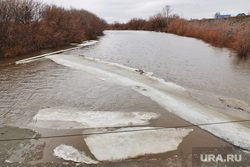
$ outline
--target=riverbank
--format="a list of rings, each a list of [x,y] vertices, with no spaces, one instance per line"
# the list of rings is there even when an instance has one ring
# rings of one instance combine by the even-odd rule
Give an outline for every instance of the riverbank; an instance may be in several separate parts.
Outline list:
[[[0,37],[0,57],[12,57],[21,56],[41,50],[55,48],[70,45],[70,43],[80,43],[83,41],[97,39],[97,36],[101,36],[106,28],[107,23],[102,19],[90,12],[85,10],[71,9],[67,9],[53,5],[46,4],[36,1],[27,1],[23,0],[17,1],[12,1],[4,0],[0,2],[0,8],[7,10],[3,10],[0,16]]]
[[[159,14],[152,17],[148,20],[140,19],[135,18],[124,24],[117,23],[109,25],[108,30],[135,30],[158,31],[176,34],[182,36],[191,37],[202,40],[214,46],[219,47],[223,47],[231,49],[238,57],[244,58],[248,58],[250,55],[250,15],[238,17],[224,18],[213,19],[193,20],[189,21],[182,19],[177,15],[173,15],[168,18],[160,14]]]
[[[34,52],[30,54],[26,54],[18,56],[12,57],[4,57],[0,58],[0,66],[7,65],[14,63],[18,62],[16,61],[24,60],[29,58],[33,58],[39,56],[41,56],[45,54],[50,54],[50,53],[59,51],[72,48],[76,47],[72,45],[71,45],[67,45],[65,46],[57,47],[49,49],[45,49],[37,51]]]
[[[97,40],[92,40],[88,41],[84,41],[83,43],[79,44],[72,43],[71,45],[64,46],[58,47],[51,49],[47,49],[35,52],[31,54],[21,55],[23,56],[12,57],[4,58],[0,58],[0,66],[9,65],[15,63],[13,64],[18,64],[28,62],[37,60],[37,59],[45,57],[50,55],[57,54],[65,52],[70,51],[84,47],[96,44],[99,41]]]
[[[219,47],[225,47],[230,49],[234,52],[240,57],[248,58],[250,55],[250,16],[243,16],[239,17],[212,19],[208,19],[191,21],[187,21],[183,19],[177,19],[172,21],[169,26],[167,30],[168,33],[173,33],[178,35],[197,38],[209,43],[214,46]]]

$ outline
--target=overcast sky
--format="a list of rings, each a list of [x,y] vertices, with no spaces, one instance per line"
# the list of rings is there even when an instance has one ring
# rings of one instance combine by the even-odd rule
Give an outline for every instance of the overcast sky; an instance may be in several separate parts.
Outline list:
[[[184,18],[189,19],[191,18],[196,19],[209,18],[213,17],[216,12],[220,12],[222,14],[227,14],[236,15],[239,13],[243,13],[247,14],[250,13],[250,0],[40,0],[46,3],[51,4],[51,3],[67,8],[73,7],[79,9],[85,9],[91,12],[104,19],[109,23],[113,23],[115,21],[126,22],[135,17],[140,18],[147,19],[151,16],[162,10],[165,5],[170,5],[172,9],[172,14],[175,13]]]

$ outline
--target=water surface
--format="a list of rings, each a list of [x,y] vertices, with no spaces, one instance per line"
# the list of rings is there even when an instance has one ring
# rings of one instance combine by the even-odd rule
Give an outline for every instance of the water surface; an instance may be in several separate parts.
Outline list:
[[[68,52],[68,54],[80,54],[89,57],[100,59],[104,61],[113,62],[121,64],[148,72],[153,72],[155,76],[173,82],[186,88],[202,91],[216,95],[239,99],[250,103],[250,61],[238,60],[228,49],[224,49],[213,47],[203,42],[203,41],[192,38],[182,37],[176,35],[163,33],[142,31],[105,31],[105,36],[101,37],[99,43],[90,47]]]
[[[169,112],[158,103],[130,88],[115,84],[111,82],[106,82],[104,78],[99,79],[82,71],[58,64],[46,57],[32,62],[20,64],[9,63],[0,66],[0,139],[41,136],[60,135],[82,133],[82,129],[59,129],[35,127],[30,125],[35,115],[41,110],[88,111],[139,112],[155,112],[161,116],[157,119],[150,121],[150,126],[157,127],[187,126],[189,123]],[[102,60],[107,62],[116,63],[153,73],[155,77],[162,78],[168,82],[172,82],[185,88],[191,92],[196,92],[207,101],[207,97],[215,96],[239,99],[250,103],[250,63],[239,60],[232,56],[229,50],[212,47],[199,40],[163,33],[136,31],[105,31],[105,36],[100,37],[97,44],[65,53],[66,54],[75,54]],[[71,145],[94,158],[84,141],[87,136],[21,141],[15,142],[0,142],[0,166],[28,166],[34,164],[38,166],[56,166],[64,164],[69,166],[77,164],[66,163],[53,155],[53,150],[61,144]],[[149,164],[153,166],[164,166],[169,161],[178,162],[179,166],[188,165],[190,161],[189,157],[192,147],[209,147],[232,146],[224,141],[196,127],[192,127],[193,131],[182,141],[178,150],[157,155],[150,155],[136,159],[111,163],[105,162],[99,166],[123,165],[127,166],[136,165],[141,166]],[[99,61],[92,61],[100,69],[109,70],[114,68],[108,64],[101,65]],[[132,74],[134,78],[143,78],[141,74],[128,73],[123,70],[114,71],[123,75]],[[222,107],[222,111],[229,109],[223,104],[217,105],[218,100],[214,105]],[[244,113],[249,116],[246,111],[236,110],[235,115]],[[147,92],[145,88],[140,92]],[[155,83],[150,80],[150,84]]]

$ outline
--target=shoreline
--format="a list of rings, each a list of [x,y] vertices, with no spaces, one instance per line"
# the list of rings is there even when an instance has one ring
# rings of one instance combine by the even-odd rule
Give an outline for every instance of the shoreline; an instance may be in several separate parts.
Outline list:
[[[55,48],[45,49],[37,51],[27,54],[18,56],[10,57],[1,57],[0,60],[0,66],[8,65],[16,62],[17,61],[18,61],[34,57],[44,55],[42,54],[46,54],[62,50],[67,49],[73,48],[75,46],[70,45],[67,45],[58,47]]]
[[[0,66],[11,65],[9,64],[17,63],[15,64],[24,63],[29,61],[33,61],[37,59],[45,57],[50,55],[57,54],[72,50],[78,49],[82,47],[87,46],[94,44],[98,42],[98,40],[89,40],[87,41],[83,41],[83,42],[79,44],[75,44],[73,43],[69,45],[62,46],[54,48],[46,49],[37,51],[32,53],[19,56],[11,57],[6,57],[0,58]]]

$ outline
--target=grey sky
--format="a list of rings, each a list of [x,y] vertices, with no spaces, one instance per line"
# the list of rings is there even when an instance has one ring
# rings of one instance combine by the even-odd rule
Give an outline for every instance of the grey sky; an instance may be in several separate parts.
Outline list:
[[[171,12],[178,14],[182,17],[187,19],[194,18],[200,19],[205,18],[209,18],[213,17],[216,12],[220,12],[222,14],[227,14],[236,15],[239,13],[244,13],[248,14],[250,11],[250,0],[41,0],[44,2],[50,4],[52,3],[67,8],[73,7],[79,9],[85,9],[95,14],[104,19],[109,23],[113,23],[115,21],[126,22],[135,17],[147,19],[151,16],[162,10],[165,5],[170,5],[173,11]]]

